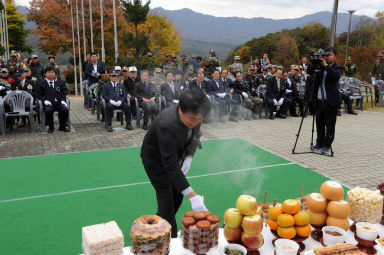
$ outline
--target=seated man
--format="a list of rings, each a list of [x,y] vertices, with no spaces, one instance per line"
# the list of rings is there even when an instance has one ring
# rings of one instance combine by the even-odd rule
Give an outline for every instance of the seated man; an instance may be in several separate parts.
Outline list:
[[[66,125],[68,116],[69,109],[66,103],[67,91],[66,81],[56,78],[56,70],[52,67],[47,67],[44,71],[45,76],[45,80],[41,81],[38,87],[38,99],[42,101],[46,119],[46,124],[49,128],[48,133],[53,133],[54,128],[53,113],[58,110],[59,124],[60,122],[59,131],[70,132]]]
[[[102,96],[105,101],[106,105],[106,111],[105,115],[107,123],[107,132],[113,132],[111,124],[113,116],[113,110],[120,109],[124,112],[126,119],[126,129],[133,130],[131,123],[131,115],[130,108],[127,102],[127,98],[125,89],[124,85],[118,82],[119,76],[118,72],[115,70],[111,70],[109,74],[110,81],[104,84],[102,92]]]
[[[296,102],[297,102],[299,106],[300,114],[302,117],[305,116],[304,109],[304,99],[300,97],[299,96],[298,88],[301,84],[301,80],[299,76],[298,77],[299,66],[295,65],[291,65],[291,72],[288,76],[287,83],[286,96],[292,101],[290,107],[290,112],[291,116],[295,117],[299,117],[299,116],[296,112]]]
[[[166,107],[168,107],[179,103],[180,90],[179,86],[174,83],[173,78],[174,78],[172,72],[167,72],[166,75],[166,82],[161,84],[161,95],[165,97],[166,99]]]
[[[96,102],[99,106],[101,115],[102,115],[101,122],[105,122],[105,118],[104,107],[103,107],[101,98],[104,84],[108,82],[109,82],[109,74],[107,70],[105,70],[101,72],[101,79],[97,82],[96,91],[97,95]]]
[[[207,82],[204,78],[204,72],[202,70],[198,70],[196,77],[196,78],[191,81],[190,81],[189,85],[189,89],[198,89],[204,92],[205,94],[207,91]]]
[[[348,92],[343,90],[339,88],[340,93],[342,101],[343,101],[347,108],[347,113],[350,114],[354,115],[358,115],[352,108],[352,101],[349,97],[349,93]],[[338,112],[338,116],[341,116],[341,112],[339,108]]]
[[[15,81],[11,83],[11,90],[14,91],[20,90],[25,91],[32,95],[32,96],[34,100],[35,101],[37,97],[37,91],[35,86],[33,82],[31,81],[26,80],[26,76],[24,72],[24,69],[20,69],[16,70],[15,76],[16,80]],[[23,127],[25,126],[26,116],[22,116],[22,119],[18,124],[19,127]],[[29,111],[31,103],[33,106],[33,102],[27,102],[26,105],[26,110],[28,110]],[[38,114],[34,110],[34,115]]]
[[[226,105],[230,105],[229,104],[233,105],[237,104],[236,100],[232,99],[227,92],[227,89],[226,84],[223,79],[219,79],[221,75],[219,70],[215,70],[212,75],[213,78],[208,81],[207,86],[207,93],[210,95],[214,96],[214,103],[219,106],[219,120],[220,122],[224,122],[223,117],[225,115],[226,109]],[[234,109],[232,108],[230,115],[233,116]]]
[[[130,104],[131,114],[135,116],[137,111],[134,97],[135,89],[135,84],[141,80],[137,77],[137,68],[134,66],[132,66],[128,68],[129,76],[124,81],[124,85],[127,95],[127,100],[130,100]]]
[[[278,69],[275,75],[267,80],[266,90],[266,94],[265,96],[268,107],[270,113],[269,118],[274,119],[273,113],[275,109],[275,107],[280,106],[280,108],[277,112],[275,116],[284,119],[286,118],[288,109],[290,105],[290,99],[286,97],[286,80],[282,78],[283,71],[282,69]]]
[[[143,108],[144,112],[144,119],[143,128],[144,130],[148,130],[148,126],[149,118],[151,117],[153,121],[155,115],[156,116],[159,112],[159,108],[157,102],[156,93],[154,88],[151,83],[148,82],[149,78],[149,72],[145,70],[143,70],[140,75],[141,81],[135,84],[136,91],[135,94],[138,98],[140,107]]]
[[[253,119],[258,119],[257,115],[262,113],[261,112],[263,107],[263,99],[261,99],[262,95],[258,95],[257,89],[258,87],[256,75],[257,69],[252,65],[251,64],[248,68],[247,75],[246,73],[243,77],[243,81],[248,84],[249,88],[250,88],[249,93],[249,97],[245,99],[247,109],[253,110],[252,111],[252,115]]]

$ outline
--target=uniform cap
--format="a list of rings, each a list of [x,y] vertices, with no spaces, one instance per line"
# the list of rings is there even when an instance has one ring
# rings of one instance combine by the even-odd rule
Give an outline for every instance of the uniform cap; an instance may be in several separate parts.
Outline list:
[[[55,59],[55,56],[54,55],[50,55],[49,54],[48,59],[53,58]]]
[[[352,57],[349,56],[347,59],[348,60],[352,60]]]
[[[19,76],[25,73],[24,72],[25,70],[23,68],[19,68],[19,70],[18,68],[15,74],[15,76]]]
[[[121,69],[122,71],[121,66],[115,66],[115,70],[117,71],[121,71]]]
[[[11,58],[13,56],[18,56],[17,52],[15,50],[11,50],[10,54]]]
[[[120,74],[116,71],[118,70],[113,69],[111,71],[110,69],[109,75],[112,76],[117,76]]]
[[[248,70],[256,70],[254,66],[253,65],[249,65]]]
[[[160,73],[163,71],[159,68],[155,68],[155,72]]]
[[[240,56],[236,56],[235,55],[234,60],[240,60]]]
[[[129,71],[128,67],[124,66],[122,69],[122,71]]]
[[[135,66],[131,66],[130,68],[129,66],[129,72],[137,72],[137,68]]]
[[[38,58],[38,55],[37,54],[33,54],[31,57],[32,59],[37,58]]]
[[[4,72],[8,73],[9,72],[7,68],[1,68],[0,72]]]

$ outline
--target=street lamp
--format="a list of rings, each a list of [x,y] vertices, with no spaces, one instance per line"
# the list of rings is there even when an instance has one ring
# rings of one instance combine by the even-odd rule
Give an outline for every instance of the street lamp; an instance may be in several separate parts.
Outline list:
[[[345,66],[346,64],[347,59],[348,55],[349,41],[350,36],[350,32],[351,26],[352,16],[355,11],[356,10],[348,10],[348,12],[350,15],[349,20],[348,31],[346,45],[345,61]]]

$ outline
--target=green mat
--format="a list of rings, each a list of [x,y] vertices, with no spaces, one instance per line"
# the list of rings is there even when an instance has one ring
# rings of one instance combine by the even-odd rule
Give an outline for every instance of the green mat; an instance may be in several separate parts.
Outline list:
[[[155,214],[157,206],[154,190],[150,184],[142,166],[139,147],[118,149],[9,159],[1,159],[0,182],[1,191],[0,196],[0,250],[12,254],[47,254],[52,255],[81,254],[81,227],[114,220],[119,224],[125,237],[126,246],[129,246],[129,228],[134,220],[144,214]],[[266,151],[241,139],[229,139],[227,140],[213,140],[203,142],[203,150],[197,151],[188,176],[191,185],[198,193],[203,195],[208,209],[221,217],[227,208],[234,207],[237,197],[242,194],[254,195],[259,201],[263,200],[265,190],[269,193],[268,202],[272,202],[275,197],[279,201],[289,198],[299,197],[301,183],[305,188],[305,194],[319,188],[321,183],[328,178],[323,176]],[[185,199],[178,215],[179,220],[184,212],[190,209],[190,202]]]

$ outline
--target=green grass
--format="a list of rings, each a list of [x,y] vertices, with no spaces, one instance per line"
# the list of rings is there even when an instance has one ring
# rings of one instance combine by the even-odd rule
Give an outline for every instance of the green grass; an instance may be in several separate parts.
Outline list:
[[[0,183],[1,191],[0,198],[0,250],[12,254],[81,254],[81,228],[85,226],[115,220],[124,233],[126,245],[129,246],[129,227],[134,220],[144,214],[155,214],[157,206],[153,187],[149,184],[139,156],[140,147],[109,150],[0,160]],[[221,217],[226,209],[235,206],[236,198],[243,193],[255,196],[261,202],[264,197],[264,192],[268,191],[268,202],[299,197],[301,183],[305,188],[305,194],[319,188],[321,183],[328,178],[281,158],[241,139],[231,139],[229,140],[216,140],[203,142],[203,149],[197,152],[188,175],[190,183],[197,192],[203,195],[208,209]],[[133,183],[141,183],[135,185],[15,201],[5,202],[1,201],[26,197]],[[185,199],[177,216],[179,222],[184,212],[191,209],[189,201]],[[279,164],[290,164],[265,168],[260,167]]]

